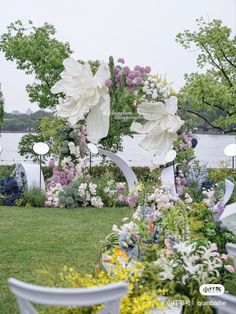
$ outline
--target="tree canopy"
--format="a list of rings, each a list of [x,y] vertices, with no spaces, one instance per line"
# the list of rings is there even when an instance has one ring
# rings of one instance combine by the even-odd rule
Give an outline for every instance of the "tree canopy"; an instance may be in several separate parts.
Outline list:
[[[179,94],[181,109],[204,120],[207,124],[223,133],[236,132],[236,37],[231,37],[231,29],[222,25],[221,20],[214,20],[210,22],[205,22],[202,18],[197,20],[198,30],[193,32],[187,30],[182,33],[177,34],[176,40],[186,49],[191,49],[196,48],[199,52],[197,59],[197,64],[201,72],[205,69],[205,73],[192,73],[185,75],[186,82],[185,86],[181,89]]]
[[[72,52],[68,43],[64,43],[57,40],[54,36],[56,32],[55,27],[47,23],[40,27],[35,27],[31,21],[30,21],[25,25],[19,20],[8,25],[7,32],[2,35],[0,39],[0,49],[5,55],[6,59],[15,62],[18,69],[22,70],[27,74],[33,75],[35,79],[34,83],[26,86],[30,101],[38,103],[40,108],[54,108],[58,102],[58,95],[54,95],[50,92],[50,88],[59,80],[63,67],[63,60],[69,56]]]

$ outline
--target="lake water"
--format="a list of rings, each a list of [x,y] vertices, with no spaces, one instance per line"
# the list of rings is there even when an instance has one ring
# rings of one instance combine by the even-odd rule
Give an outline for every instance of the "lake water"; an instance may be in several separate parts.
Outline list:
[[[198,140],[198,144],[195,150],[196,156],[198,160],[203,163],[207,163],[208,167],[218,167],[222,166],[222,162],[231,165],[231,158],[224,155],[224,149],[227,145],[232,143],[236,143],[236,135],[212,135],[202,134],[196,136]],[[138,144],[142,139],[143,136],[135,135],[133,139],[129,137],[124,137],[123,146],[123,152],[118,152],[119,156],[123,158],[129,165],[134,166],[150,166],[151,164],[152,154],[142,149]],[[18,144],[24,133],[2,133],[0,139],[0,144],[3,148],[0,158],[1,160],[1,164],[10,164],[22,162],[26,161],[23,157],[18,154],[17,150]]]

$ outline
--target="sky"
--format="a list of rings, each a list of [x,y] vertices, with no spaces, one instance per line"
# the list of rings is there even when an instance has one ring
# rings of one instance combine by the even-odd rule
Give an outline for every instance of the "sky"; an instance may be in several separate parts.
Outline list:
[[[113,55],[115,59],[122,57],[126,60],[126,64],[131,67],[136,65],[151,66],[152,72],[166,76],[169,82],[173,83],[174,90],[178,90],[184,83],[184,74],[197,71],[196,62],[197,50],[187,51],[175,41],[175,37],[178,32],[182,32],[186,29],[195,30],[196,26],[195,20],[202,16],[207,20],[220,19],[232,29],[234,36],[236,32],[236,0],[111,0],[7,0],[1,5],[0,16],[0,34],[4,33],[9,24],[19,19],[25,22],[30,19],[36,26],[40,26],[47,22],[54,25],[57,31],[56,38],[62,41],[68,41],[73,51],[73,58],[86,60],[95,59],[107,61],[109,56]],[[14,62],[7,61],[0,51],[0,81],[5,101],[5,112],[16,110],[23,112],[30,108],[34,111],[40,109],[37,105],[29,102],[25,88],[26,84],[33,82],[33,77],[25,75],[23,71],[17,70]]]

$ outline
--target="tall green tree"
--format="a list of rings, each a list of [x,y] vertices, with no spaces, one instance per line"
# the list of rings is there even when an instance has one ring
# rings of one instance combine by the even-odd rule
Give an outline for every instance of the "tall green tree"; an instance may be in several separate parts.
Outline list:
[[[197,49],[199,52],[197,59],[197,64],[202,73],[193,73],[185,75],[186,83],[179,94],[181,109],[190,114],[200,118],[213,128],[223,133],[230,133],[236,131],[236,37],[231,35],[231,28],[223,26],[221,20],[214,20],[210,22],[206,22],[201,18],[197,20],[198,30],[193,32],[186,30],[182,33],[177,34],[176,40],[186,49]]]
[[[31,102],[37,102],[40,108],[54,108],[58,102],[58,95],[54,95],[50,92],[50,88],[59,80],[60,76],[59,76],[63,69],[63,60],[69,56],[72,52],[68,43],[59,42],[55,37],[56,30],[53,26],[47,23],[40,27],[35,27],[31,20],[25,25],[19,20],[7,26],[7,31],[0,37],[0,50],[4,53],[7,60],[14,61],[18,69],[23,70],[26,74],[33,75],[35,80],[33,84],[28,84],[26,88]]]

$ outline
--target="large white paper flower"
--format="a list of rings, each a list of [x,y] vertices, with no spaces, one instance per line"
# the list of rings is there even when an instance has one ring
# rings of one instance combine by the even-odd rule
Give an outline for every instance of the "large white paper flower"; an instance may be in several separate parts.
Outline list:
[[[143,116],[144,119],[149,121],[143,124],[137,122],[133,122],[131,126],[131,131],[146,135],[143,140],[139,144],[140,146],[149,151],[154,151],[153,165],[153,169],[158,166],[166,163],[165,158],[166,153],[173,148],[173,142],[177,137],[177,132],[179,128],[183,125],[184,121],[181,120],[179,116],[176,115],[177,109],[177,99],[175,96],[171,96],[165,103],[159,102],[145,102],[138,106],[138,113]]]
[[[60,101],[57,107],[57,116],[68,119],[71,124],[74,125],[81,120],[86,119],[88,139],[94,143],[98,143],[100,139],[107,136],[109,128],[110,104],[110,98],[107,86],[106,88],[105,83],[110,77],[110,73],[108,65],[102,62],[94,76],[88,63],[83,64],[83,65],[71,58],[69,58],[64,60],[63,64],[65,69],[61,74],[61,79],[51,88],[51,92],[55,94],[63,92],[66,97]]]

